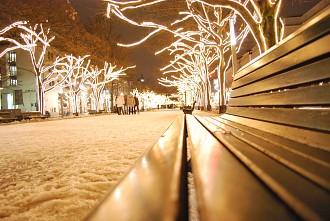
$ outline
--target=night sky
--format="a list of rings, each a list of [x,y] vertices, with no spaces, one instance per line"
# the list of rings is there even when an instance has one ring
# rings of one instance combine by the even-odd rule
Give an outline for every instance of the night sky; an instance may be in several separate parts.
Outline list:
[[[132,55],[129,59],[135,63],[137,67],[134,71],[134,73],[138,79],[143,73],[147,85],[149,85],[151,89],[158,90],[156,89],[163,86],[158,85],[157,79],[161,76],[159,69],[164,64],[159,57],[155,56],[151,50],[143,44],[139,46],[129,49],[132,50]],[[106,5],[103,1],[95,0],[71,0],[73,5],[76,9],[83,23],[86,24],[90,23],[92,21],[92,17],[96,14],[106,14]],[[294,17],[303,15],[307,11],[321,1],[319,0],[284,0],[282,4],[281,15],[282,18],[287,17]],[[120,35],[121,43],[130,43],[141,39],[139,37],[139,31],[137,28],[127,25],[123,22],[117,22],[114,28],[116,32]]]

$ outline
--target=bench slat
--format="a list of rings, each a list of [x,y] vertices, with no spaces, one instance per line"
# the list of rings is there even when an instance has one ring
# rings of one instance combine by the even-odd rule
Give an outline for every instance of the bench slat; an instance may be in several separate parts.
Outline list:
[[[298,173],[312,181],[316,184],[321,186],[330,192],[330,152],[319,150],[297,142],[293,142],[288,140],[251,127],[247,126],[238,126],[231,123],[225,123],[217,118],[203,117],[205,118],[198,117],[198,120],[205,125],[213,124],[218,127],[231,133],[230,134],[247,143],[252,147]],[[305,146],[303,153],[301,150],[301,146]],[[309,156],[312,152],[314,156]]]
[[[326,80],[329,81],[330,79],[330,75],[328,71],[330,70],[330,58],[327,58],[320,61],[301,67],[297,69],[282,73],[269,78],[252,83],[242,87],[235,90],[231,93],[231,98],[236,97],[268,91],[281,89],[308,83],[311,82],[321,82]]]
[[[187,118],[188,135],[191,142],[191,160],[195,183],[200,216],[201,220],[206,220],[210,221],[217,220],[245,220],[249,217],[253,217],[254,220],[294,220],[298,218],[273,194],[269,192],[267,188],[240,162],[211,134],[192,116],[188,115]],[[235,138],[231,136],[230,137],[235,142]]]
[[[272,123],[260,121],[261,120],[255,120],[237,116],[227,114],[223,114],[221,118],[241,124],[246,125],[250,125],[263,131],[277,135],[298,142],[303,143],[312,147],[318,148],[323,150],[330,151],[329,142],[330,144],[330,138],[329,133],[325,133],[302,129],[300,128],[290,127]]]
[[[330,216],[330,212],[327,205],[330,205],[330,196],[326,190],[316,185],[312,182],[294,171],[287,168],[287,166],[280,163],[272,157],[267,156],[264,152],[257,150],[253,144],[255,141],[248,142],[240,136],[235,136],[227,131],[215,133],[212,134],[232,152],[239,160],[243,164],[269,188],[275,194],[282,199],[285,204],[301,216],[302,219],[311,220],[327,220]],[[207,122],[203,122],[206,127],[211,131],[224,130],[213,124]],[[261,201],[258,205],[270,202]]]
[[[321,85],[306,87],[271,93],[253,95],[245,97],[231,98],[229,102],[229,106],[312,106],[310,105],[317,106],[315,105],[329,106],[330,102],[330,98],[329,94],[330,88],[330,83]]]
[[[87,220],[95,220],[99,221],[106,220],[186,220],[188,216],[188,209],[186,199],[187,179],[186,162],[187,158],[186,154],[184,120],[183,116],[179,116],[158,141],[135,163],[132,168],[97,207],[84,219]]]
[[[257,80],[265,77],[274,75],[274,73],[280,72],[292,67],[292,66],[301,64],[301,63],[312,60],[316,57],[327,54],[330,50],[329,45],[330,39],[330,35],[327,35],[293,52],[288,55],[277,60],[243,77],[238,79],[236,76],[231,88],[235,89],[251,83],[257,81]]]
[[[240,120],[239,118],[235,118],[236,121],[227,120],[224,116],[214,118],[214,121],[219,122],[214,124],[220,125],[219,124],[226,126],[225,127],[229,126],[231,128],[248,133],[253,133],[254,135],[280,146],[295,153],[295,154],[303,156],[321,164],[329,166],[330,164],[330,150],[323,149],[305,144],[305,143],[298,142],[294,140],[286,138],[280,135],[274,134],[274,130],[269,131],[268,133],[267,128],[273,128],[271,127],[267,127],[267,125],[263,125],[259,128],[255,128],[247,125],[241,124]],[[274,124],[265,123],[269,126]],[[259,121],[261,124],[263,123]]]
[[[249,107],[236,108],[228,107],[226,113],[228,114],[255,119],[287,125],[296,126],[310,129],[315,130],[321,130],[326,132],[330,132],[330,109],[302,109],[280,108],[247,108]]]
[[[294,33],[289,36],[280,44],[272,48],[264,54],[255,62],[251,63],[244,67],[236,74],[235,78],[238,79],[268,64],[281,57],[314,40],[319,37],[324,35],[329,32],[330,27],[329,26],[330,20],[329,13],[330,12],[326,11],[320,15],[309,22],[299,29]]]

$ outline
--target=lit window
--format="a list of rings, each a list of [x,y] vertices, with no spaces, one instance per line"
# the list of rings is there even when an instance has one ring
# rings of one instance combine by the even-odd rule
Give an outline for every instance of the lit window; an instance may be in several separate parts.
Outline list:
[[[10,79],[10,86],[17,86],[17,82],[18,82],[16,77],[10,77],[9,81]]]
[[[16,62],[16,52],[10,52],[8,53],[9,55],[8,62]]]
[[[17,66],[13,65],[11,65],[10,64],[9,69],[10,76],[16,76],[17,74]]]

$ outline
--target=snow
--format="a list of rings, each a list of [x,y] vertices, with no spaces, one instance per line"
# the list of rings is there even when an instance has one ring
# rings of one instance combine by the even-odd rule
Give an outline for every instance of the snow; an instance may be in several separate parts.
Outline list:
[[[138,115],[108,115],[74,118],[69,119],[41,120],[37,122],[6,124],[0,124],[0,220],[5,221],[34,220],[38,221],[67,220],[82,220],[90,210],[129,169],[138,157],[157,141],[167,128],[182,111],[173,110],[165,111],[143,112]]]

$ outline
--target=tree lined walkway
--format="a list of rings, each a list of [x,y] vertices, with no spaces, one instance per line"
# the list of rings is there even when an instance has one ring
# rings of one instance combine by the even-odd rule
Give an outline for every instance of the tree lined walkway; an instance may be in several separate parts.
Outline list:
[[[81,220],[89,211],[127,171],[140,155],[156,141],[173,121],[177,115],[182,114],[180,110],[170,110],[166,111],[142,112],[138,115],[108,115],[57,120],[47,120],[40,122],[34,122],[22,124],[12,124],[0,126],[0,219],[6,221],[29,220],[47,220],[52,221],[65,220],[70,221]]]

